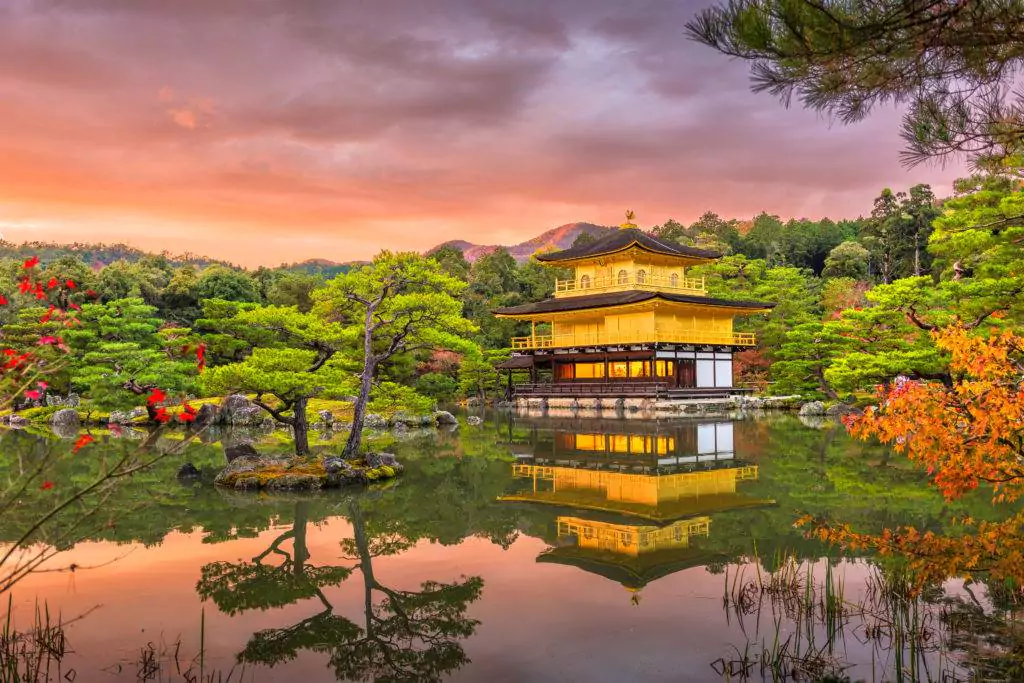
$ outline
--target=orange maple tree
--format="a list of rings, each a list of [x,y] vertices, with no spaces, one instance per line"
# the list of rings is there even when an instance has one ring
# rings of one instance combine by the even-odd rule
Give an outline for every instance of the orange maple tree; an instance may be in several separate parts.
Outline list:
[[[935,332],[937,346],[948,354],[953,386],[932,382],[906,380],[879,392],[879,405],[845,421],[851,434],[862,439],[874,437],[927,469],[935,484],[949,501],[981,486],[991,486],[993,503],[1011,503],[1024,495],[1024,338],[1009,331],[995,331],[987,338],[973,336],[958,326]],[[947,535],[906,527],[885,530],[880,534],[857,533],[847,525],[826,524],[805,517],[798,524],[812,526],[810,534],[852,550],[873,550],[883,554],[897,554],[908,558],[921,583],[940,580],[956,575],[967,577],[979,572],[1024,586],[1024,512],[999,522],[976,522],[970,518],[957,520],[963,534]]]

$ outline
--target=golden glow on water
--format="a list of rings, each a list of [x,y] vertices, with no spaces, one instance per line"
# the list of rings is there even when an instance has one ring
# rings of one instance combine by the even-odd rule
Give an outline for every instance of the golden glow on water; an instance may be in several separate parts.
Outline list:
[[[558,538],[573,541],[580,549],[595,549],[635,557],[646,553],[689,548],[691,536],[708,536],[712,518],[705,516],[676,521],[666,526],[622,524],[596,521],[573,516],[559,516],[557,520]]]

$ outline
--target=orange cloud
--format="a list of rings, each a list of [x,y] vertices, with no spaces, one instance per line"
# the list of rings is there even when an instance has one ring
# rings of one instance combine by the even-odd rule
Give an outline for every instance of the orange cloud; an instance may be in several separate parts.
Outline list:
[[[581,219],[617,225],[624,207],[633,206],[648,225],[667,219],[693,220],[708,208],[726,216],[748,217],[763,209],[784,216],[849,217],[868,212],[879,189],[931,181],[940,195],[960,169],[917,168],[910,173],[898,165],[897,115],[887,111],[855,127],[833,127],[802,110],[785,110],[768,97],[749,94],[745,69],[676,35],[693,10],[684,3],[648,3],[641,11],[610,0],[584,3],[468,3],[443,13],[396,0],[367,3],[323,3],[315,9],[286,0],[245,3],[217,0],[182,5],[154,0],[83,0],[38,8],[30,1],[0,11],[0,208],[7,239],[119,240],[150,248],[197,251],[254,266],[315,256],[343,260],[367,258],[381,248],[419,250],[456,237],[483,243],[515,243],[555,225]]]

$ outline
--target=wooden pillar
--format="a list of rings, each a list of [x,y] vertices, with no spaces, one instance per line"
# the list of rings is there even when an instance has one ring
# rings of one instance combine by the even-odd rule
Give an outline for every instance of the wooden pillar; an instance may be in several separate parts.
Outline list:
[[[531,319],[531,346],[536,349],[536,321]]]

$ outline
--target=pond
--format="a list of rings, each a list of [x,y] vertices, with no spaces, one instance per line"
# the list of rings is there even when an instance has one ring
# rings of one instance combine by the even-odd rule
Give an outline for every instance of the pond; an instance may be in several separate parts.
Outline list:
[[[407,467],[404,476],[364,491],[338,491],[313,495],[254,495],[214,489],[211,478],[225,462],[224,447],[250,441],[262,452],[287,451],[286,434],[210,433],[111,492],[80,541],[69,543],[11,591],[14,623],[27,628],[42,605],[65,621],[67,651],[51,658],[53,681],[69,672],[78,681],[191,680],[300,681],[366,680],[541,681],[680,681],[813,679],[831,670],[858,680],[970,680],[981,672],[1000,671],[999,648],[978,627],[1000,611],[1000,595],[953,580],[918,598],[906,597],[897,561],[840,555],[793,525],[802,514],[841,520],[867,531],[902,524],[942,531],[954,514],[993,515],[984,497],[947,505],[920,472],[880,447],[850,440],[836,424],[806,425],[788,414],[746,419],[709,417],[666,420],[525,416],[497,412],[452,431],[426,430],[380,436],[376,445],[394,452]],[[1,440],[5,475],[52,447],[68,451],[60,466],[68,480],[81,479],[96,461],[141,442],[106,435],[78,454],[70,453],[73,438],[11,432]],[[0,521],[0,541],[12,542],[53,500],[51,491],[40,491]],[[40,545],[70,531],[71,518],[39,533]],[[178,480],[175,472],[187,460],[203,471],[199,480]],[[330,453],[343,435],[320,434],[314,448]]]

